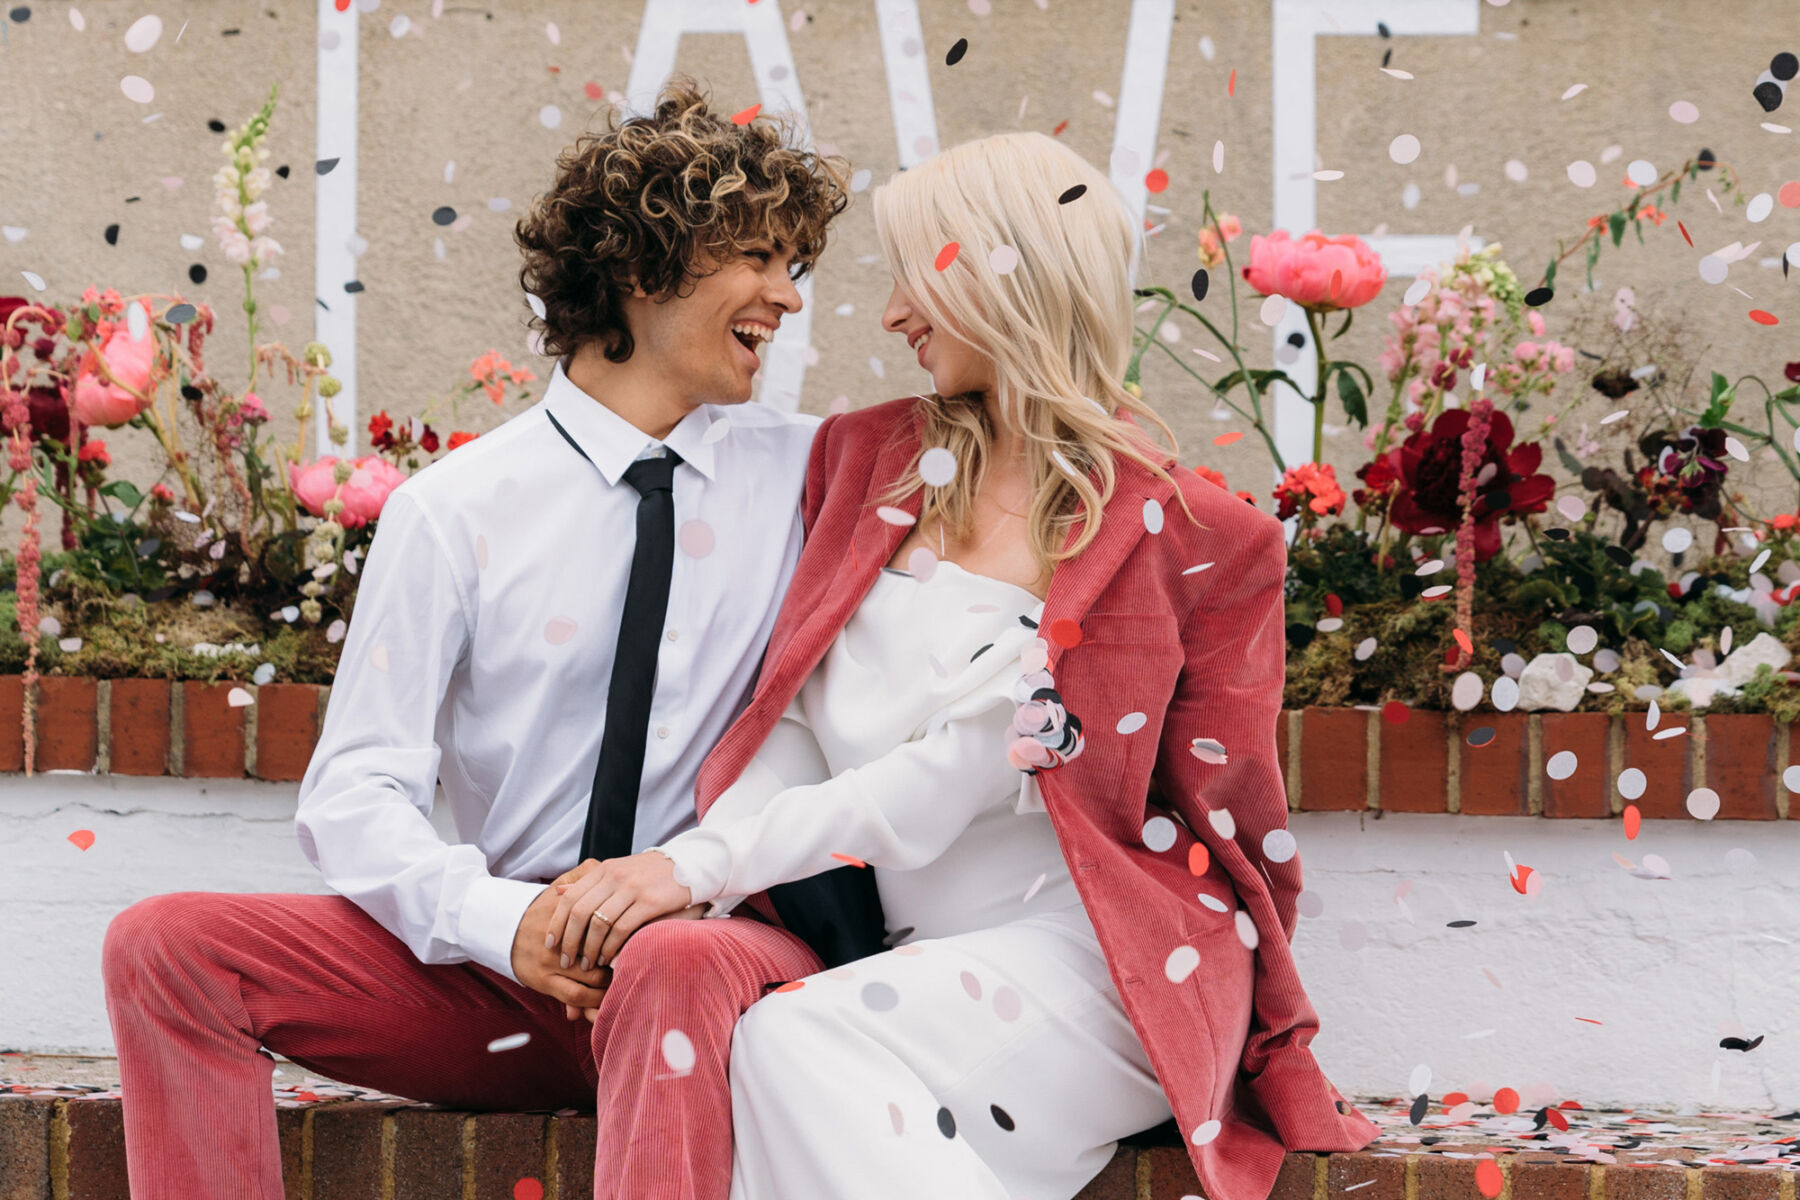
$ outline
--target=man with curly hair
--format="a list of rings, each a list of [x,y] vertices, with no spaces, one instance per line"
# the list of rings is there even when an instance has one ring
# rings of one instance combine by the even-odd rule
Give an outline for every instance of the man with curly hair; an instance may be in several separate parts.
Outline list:
[[[818,969],[806,950],[756,918],[710,922],[704,951],[655,971],[673,1017],[657,1063],[634,1046],[606,1054],[606,1023],[595,1020],[611,971],[547,949],[546,929],[562,884],[696,824],[694,784],[701,761],[747,700],[804,535],[799,505],[816,419],[748,404],[759,348],[803,302],[794,284],[824,251],[827,225],[848,204],[841,164],[790,144],[778,122],[721,120],[689,80],[665,88],[653,113],[610,122],[562,155],[554,184],[515,229],[543,351],[558,360],[539,404],[411,477],[389,497],[366,561],[318,746],[300,787],[296,833],[334,895],[174,893],[138,901],[112,920],[102,953],[107,999],[120,1059],[130,1191],[139,1200],[274,1200],[283,1194],[282,1155],[271,1091],[272,1051],[334,1079],[462,1109],[590,1109],[653,1072],[686,1070],[696,1046],[721,1045],[766,984]],[[717,1079],[696,1089],[720,1110],[705,1143],[600,1144],[595,1196],[725,1196],[729,1186],[729,1090]],[[447,842],[429,818],[440,783],[461,844]],[[691,988],[698,973],[734,988]]]

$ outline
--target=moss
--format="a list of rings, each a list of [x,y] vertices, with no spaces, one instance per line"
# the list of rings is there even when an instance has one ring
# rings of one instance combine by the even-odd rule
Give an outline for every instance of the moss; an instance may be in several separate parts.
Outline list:
[[[1697,633],[1694,623],[1685,619],[1671,622],[1664,628],[1662,642],[1664,648],[1677,655],[1684,655],[1692,651]]]

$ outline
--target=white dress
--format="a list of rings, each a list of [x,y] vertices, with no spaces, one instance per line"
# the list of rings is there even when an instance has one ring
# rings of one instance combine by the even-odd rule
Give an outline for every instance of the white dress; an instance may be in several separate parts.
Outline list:
[[[675,862],[675,878],[718,911],[769,886],[861,860],[873,868],[894,949],[803,979],[799,988],[770,994],[746,1011],[735,1030],[730,1064],[735,1140],[732,1200],[793,1200],[798,1197],[966,1197],[972,1200],[1070,1200],[1107,1164],[1119,1138],[1168,1120],[1169,1106],[1122,1006],[1033,780],[1009,764],[1006,751],[1043,602],[1022,588],[942,562],[927,581],[885,568],[738,782],[720,796],[699,826],[658,847]]]

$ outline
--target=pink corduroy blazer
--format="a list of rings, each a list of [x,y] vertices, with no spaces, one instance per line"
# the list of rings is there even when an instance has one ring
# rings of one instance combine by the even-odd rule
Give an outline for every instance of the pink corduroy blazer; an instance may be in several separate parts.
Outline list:
[[[1081,719],[1086,745],[1081,756],[1038,775],[1041,795],[1125,1009],[1165,1090],[1202,1187],[1210,1200],[1267,1200],[1286,1150],[1355,1151],[1372,1142],[1378,1131],[1325,1078],[1308,1046],[1319,1026],[1289,950],[1302,878],[1299,854],[1282,852],[1288,806],[1275,738],[1285,676],[1284,535],[1278,520],[1182,467],[1171,471],[1201,529],[1184,513],[1171,485],[1123,458],[1094,543],[1053,571],[1041,627],[1050,644],[1049,670],[1068,710]],[[908,467],[920,443],[914,398],[827,418],[815,436],[803,498],[807,540],[771,637],[752,700],[704,762],[696,785],[700,815],[736,780],[903,540],[907,529],[877,516],[880,498]],[[1146,845],[1145,823],[1160,814],[1176,827],[1174,842],[1159,850]],[[1219,743],[1226,761],[1207,762],[1193,752],[1195,738]],[[1256,934],[1254,954],[1245,952],[1233,895]],[[1134,732],[1118,733],[1122,718],[1137,712],[1146,719]],[[745,902],[775,922],[764,892]],[[1223,914],[1199,902],[1202,890],[1225,902]],[[902,508],[916,517],[922,497],[917,492]]]

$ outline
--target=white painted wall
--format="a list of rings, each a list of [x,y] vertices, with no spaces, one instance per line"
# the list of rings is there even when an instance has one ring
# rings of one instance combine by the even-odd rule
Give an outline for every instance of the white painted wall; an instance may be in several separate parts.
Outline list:
[[[1785,1111],[1800,1107],[1800,1026],[1792,999],[1800,975],[1800,823],[1648,821],[1634,843],[1612,822],[1393,814],[1381,818],[1335,813],[1293,815],[1309,888],[1324,903],[1321,916],[1301,919],[1294,945],[1323,1029],[1313,1046],[1331,1079],[1346,1093],[1401,1095],[1416,1064],[1431,1066],[1431,1094],[1544,1084],[1553,1101]],[[98,953],[110,916],[142,896],[176,890],[323,892],[292,836],[293,784],[112,778],[71,773],[0,780],[0,1048],[109,1053],[112,1044],[102,999]],[[1614,851],[1638,862],[1649,851],[1669,861],[1673,879],[1636,879],[1613,861]],[[1507,883],[1506,853],[1544,875],[1541,894],[1521,897]],[[1717,1048],[1727,1033],[1767,1039],[1749,1054]],[[1756,864],[1741,874],[1725,865],[1734,847],[1752,851]],[[83,827],[97,838],[85,853],[65,840]],[[1347,950],[1343,932],[1359,922],[1367,943]],[[1478,922],[1468,929],[1446,928],[1460,918]],[[441,806],[439,832],[452,836]]]

